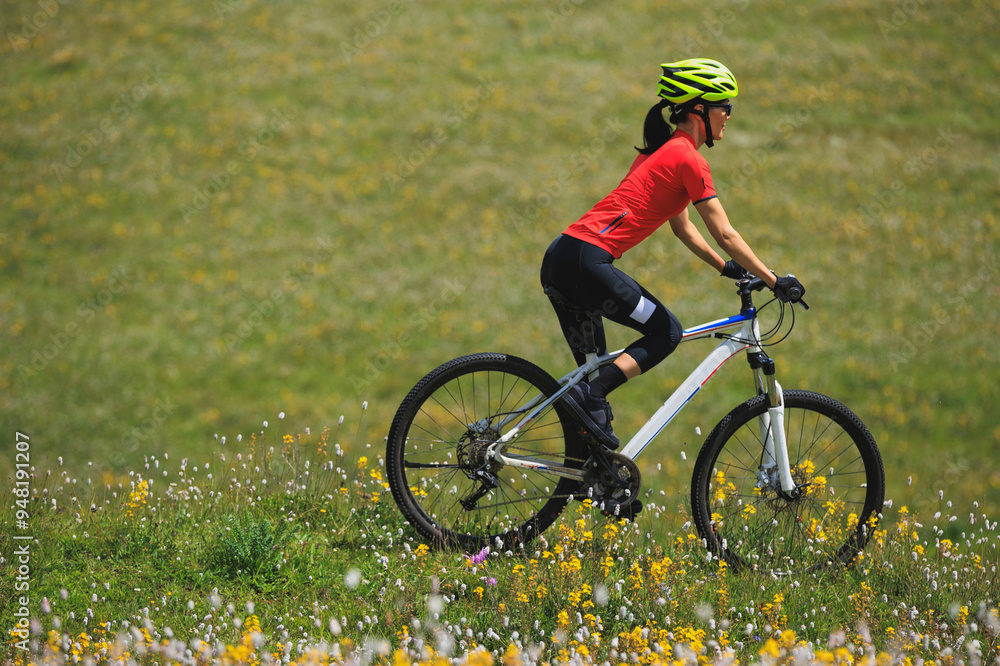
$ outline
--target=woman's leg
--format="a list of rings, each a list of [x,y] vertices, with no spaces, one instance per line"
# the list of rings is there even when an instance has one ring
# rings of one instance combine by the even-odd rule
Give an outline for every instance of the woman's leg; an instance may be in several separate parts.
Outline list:
[[[580,308],[594,313],[640,332],[644,336],[625,348],[625,353],[615,361],[616,370],[624,376],[622,382],[614,382],[609,378],[607,393],[621,383],[651,369],[672,352],[680,341],[682,334],[681,324],[674,315],[634,279],[613,266],[614,259],[611,254],[588,243],[566,236],[561,236],[550,245],[543,261],[541,279],[544,286],[553,286]],[[583,357],[579,350],[579,334],[574,316],[554,303],[564,333],[578,363],[583,363]],[[606,338],[600,326],[598,343],[600,347],[599,353],[606,352]]]

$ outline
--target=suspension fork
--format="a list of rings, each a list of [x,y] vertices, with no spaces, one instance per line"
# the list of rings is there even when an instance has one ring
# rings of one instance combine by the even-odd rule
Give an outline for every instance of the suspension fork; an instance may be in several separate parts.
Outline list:
[[[761,480],[770,483],[775,474],[783,492],[790,495],[794,493],[796,486],[791,474],[784,420],[784,404],[782,388],[775,378],[775,362],[762,352],[748,353],[748,360],[754,373],[757,394],[766,396],[769,408],[758,419],[763,452],[760,463]]]

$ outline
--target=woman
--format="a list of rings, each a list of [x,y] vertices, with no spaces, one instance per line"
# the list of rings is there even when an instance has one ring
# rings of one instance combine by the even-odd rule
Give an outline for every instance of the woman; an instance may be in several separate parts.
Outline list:
[[[731,225],[713,187],[709,165],[697,149],[723,139],[726,123],[732,112],[731,100],[738,95],[737,83],[730,70],[715,60],[693,59],[664,64],[657,93],[663,99],[650,110],[644,123],[644,146],[620,185],[551,244],[541,265],[542,286],[583,309],[639,331],[644,336],[629,345],[613,364],[604,366],[594,381],[579,384],[566,394],[566,402],[609,449],[619,446],[611,425],[612,413],[606,397],[611,391],[658,364],[676,348],[683,335],[679,320],[641,285],[614,266],[613,262],[668,221],[675,236],[692,252],[726,277],[739,280],[748,272],[762,278],[781,300],[789,300],[790,289],[797,287],[796,300],[805,290],[795,277],[777,278],[759,259]],[[584,363],[584,355],[573,342],[580,339],[576,317],[559,299],[550,299],[578,364]],[[688,216],[687,204],[693,203],[716,243],[732,259],[727,261],[712,249]],[[597,325],[598,354],[606,354],[606,340],[602,325]],[[662,115],[667,108],[674,131]]]

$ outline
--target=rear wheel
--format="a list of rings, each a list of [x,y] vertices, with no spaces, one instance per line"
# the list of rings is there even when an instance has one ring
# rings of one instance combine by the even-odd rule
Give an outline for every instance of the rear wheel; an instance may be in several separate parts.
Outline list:
[[[580,484],[543,470],[505,466],[486,455],[488,448],[526,414],[525,404],[539,396],[551,396],[560,388],[555,379],[532,363],[513,356],[485,353],[456,358],[429,373],[411,390],[398,409],[388,436],[386,466],[393,496],[405,517],[419,532],[435,544],[472,550],[488,545],[508,549],[535,536],[550,526]],[[587,456],[585,446],[574,433],[570,412],[559,403],[549,407],[522,428],[518,436],[503,448],[503,455],[530,457],[573,468],[581,468]]]
[[[775,469],[763,469],[765,431],[761,418],[767,414],[767,396],[758,396],[732,410],[709,435],[696,462],[692,484],[692,508],[697,528],[709,547],[734,568],[766,571],[780,574],[810,570],[851,561],[865,545],[878,519],[884,497],[884,474],[882,460],[873,437],[857,416],[841,403],[816,393],[791,390],[783,391],[787,445],[792,475],[797,487],[791,494],[782,492]]]

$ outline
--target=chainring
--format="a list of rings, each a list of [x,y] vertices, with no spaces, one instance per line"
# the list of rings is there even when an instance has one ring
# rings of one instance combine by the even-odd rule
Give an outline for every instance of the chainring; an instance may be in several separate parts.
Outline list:
[[[619,507],[627,507],[637,497],[641,483],[641,473],[633,460],[619,453],[605,451],[587,462],[587,474],[582,483],[582,491],[585,498],[591,499],[594,505],[613,515],[617,515]]]

